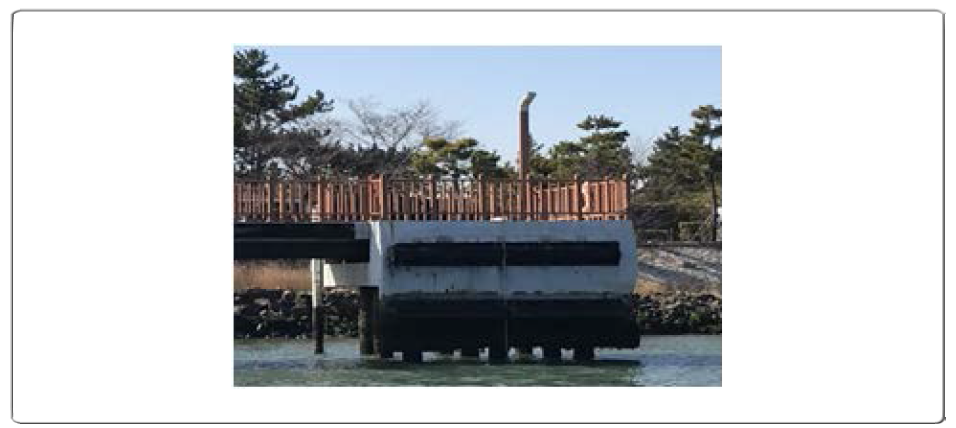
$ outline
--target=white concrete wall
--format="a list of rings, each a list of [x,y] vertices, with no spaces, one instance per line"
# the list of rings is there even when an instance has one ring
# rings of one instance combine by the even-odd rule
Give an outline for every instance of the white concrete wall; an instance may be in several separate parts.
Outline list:
[[[361,286],[375,286],[376,284],[369,282],[368,271],[369,264],[365,263],[331,263],[326,261],[322,270],[323,278],[323,283],[326,288],[357,288]]]
[[[501,222],[375,222],[371,222],[369,281],[380,286],[383,294],[424,292],[435,293],[469,293],[489,292],[512,296],[516,293],[562,295],[587,293],[594,294],[604,293],[623,294],[632,293],[637,273],[635,240],[630,222],[621,221]],[[417,267],[391,266],[387,259],[387,248],[396,243],[469,242],[585,242],[589,241],[616,241],[620,243],[621,261],[619,266],[584,266],[448,267]]]

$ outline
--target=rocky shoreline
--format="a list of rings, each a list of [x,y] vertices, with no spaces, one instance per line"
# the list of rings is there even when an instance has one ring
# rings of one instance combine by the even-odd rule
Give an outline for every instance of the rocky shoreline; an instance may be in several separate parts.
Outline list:
[[[234,293],[234,338],[306,338],[311,336],[312,297],[308,292],[284,290],[249,289]],[[642,334],[650,335],[665,334],[721,334],[721,298],[717,295],[702,293],[674,292],[633,295],[634,303],[641,326]],[[358,293],[350,290],[330,290],[323,294],[322,303],[326,316],[326,335],[334,337],[358,337]]]

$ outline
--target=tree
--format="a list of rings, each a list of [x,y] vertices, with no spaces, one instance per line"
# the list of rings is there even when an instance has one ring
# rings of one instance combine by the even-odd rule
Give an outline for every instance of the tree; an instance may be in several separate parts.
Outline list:
[[[454,121],[443,121],[431,103],[422,100],[412,105],[386,109],[373,98],[367,97],[347,102],[349,117],[339,118],[319,116],[305,120],[306,128],[327,132],[325,140],[338,144],[347,155],[333,160],[339,163],[327,166],[344,174],[355,175],[384,174],[390,176],[400,176],[415,172],[412,163],[412,157],[421,141],[427,138],[443,138],[450,140],[458,136],[461,123]]]
[[[543,148],[541,144],[532,139],[530,150],[530,163],[529,167],[530,176],[534,178],[544,178],[551,177],[555,172],[557,168],[555,162],[550,158],[542,153]]]
[[[632,172],[632,154],[626,143],[629,136],[629,131],[619,129],[622,123],[610,117],[603,115],[589,115],[576,127],[591,133],[575,141],[562,141],[552,147],[549,152],[555,177],[567,179],[577,175],[587,178],[602,178],[612,176],[618,176]]]
[[[721,150],[714,148],[713,140],[722,137],[722,109],[716,108],[712,105],[703,105],[692,111],[691,115],[695,119],[695,123],[691,129],[691,136],[701,142],[706,142],[711,152],[707,164],[707,173],[711,194],[711,239],[716,242],[718,227],[718,203],[717,182],[721,172]]]
[[[646,166],[641,169],[639,176],[647,182],[644,187],[645,193],[653,195],[653,199],[662,200],[678,198],[683,194],[700,191],[706,188],[707,163],[710,156],[710,149],[699,141],[681,132],[677,126],[673,126],[654,141],[653,151],[648,157]]]
[[[299,121],[332,110],[332,100],[326,100],[324,94],[318,90],[299,103],[294,103],[299,93],[299,88],[292,76],[280,72],[279,64],[270,64],[267,53],[259,49],[248,49],[234,53],[234,168],[236,173],[243,176],[262,177],[269,171],[285,170],[289,163],[297,163],[305,161],[300,155],[304,146],[319,144],[326,133],[320,130],[302,128]]]
[[[562,141],[551,147],[549,151],[549,162],[545,164],[546,168],[550,167],[554,176],[561,179],[569,179],[584,172],[584,166],[587,149],[581,143],[570,141]]]
[[[377,145],[384,148],[403,147],[426,138],[441,138],[452,139],[459,136],[461,124],[455,121],[442,121],[435,107],[427,101],[420,101],[412,105],[383,111],[379,103],[370,97],[348,102],[348,107],[354,119],[346,123],[343,131],[352,143],[367,146]]]
[[[470,138],[464,138],[453,141],[438,137],[440,138],[427,138],[423,140],[421,148],[412,156],[412,168],[420,174],[461,175],[469,170],[465,162],[469,160],[478,144],[477,140]]]
[[[470,158],[470,172],[473,177],[502,178],[508,178],[516,175],[516,171],[507,163],[503,165],[499,165],[501,158],[496,151],[491,151],[477,148],[472,151]]]
[[[642,218],[637,214],[636,220],[653,228],[675,228],[678,221],[697,221],[711,212],[708,193],[709,186],[708,173],[708,163],[714,156],[714,149],[692,136],[681,132],[678,127],[674,126],[653,141],[652,151],[648,157],[646,163],[638,171],[638,176],[644,184],[636,194],[641,210],[652,217],[667,217],[663,222],[660,218]]]
[[[369,147],[353,146],[349,148],[350,157],[348,161],[348,165],[345,169],[347,174],[358,176],[365,176],[375,174],[382,174],[388,176],[402,176],[412,172],[410,161],[415,151],[410,147],[390,147],[384,148],[374,144]]]
[[[452,141],[442,138],[426,138],[419,149],[412,157],[412,169],[419,174],[428,175],[432,174],[457,176],[464,175],[504,178],[514,174],[514,170],[507,165],[499,165],[501,158],[496,152],[480,148],[478,141],[472,138],[463,138]]]

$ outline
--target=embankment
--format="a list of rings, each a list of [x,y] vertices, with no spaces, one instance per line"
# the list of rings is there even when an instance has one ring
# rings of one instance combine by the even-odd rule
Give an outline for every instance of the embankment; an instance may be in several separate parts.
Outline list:
[[[638,254],[638,278],[633,297],[638,319],[641,324],[643,334],[719,334],[721,330],[721,244],[679,243],[659,244],[640,244]],[[237,265],[234,298],[234,336],[238,338],[255,337],[307,337],[311,335],[311,297],[308,291],[309,275],[307,264],[279,264],[268,262]],[[322,302],[326,316],[326,334],[334,336],[358,337],[358,296],[353,291],[341,290],[324,293]]]
[[[638,246],[638,277],[635,292],[642,295],[678,293],[705,294],[721,296],[722,247],[720,243],[647,243]]]
[[[234,293],[234,338],[293,337],[311,337],[311,295],[303,291],[251,289]],[[677,292],[632,296],[643,334],[719,334],[721,330],[721,300],[719,295]],[[326,334],[330,336],[358,337],[358,297],[356,292],[342,290],[325,292],[322,301],[326,316]]]

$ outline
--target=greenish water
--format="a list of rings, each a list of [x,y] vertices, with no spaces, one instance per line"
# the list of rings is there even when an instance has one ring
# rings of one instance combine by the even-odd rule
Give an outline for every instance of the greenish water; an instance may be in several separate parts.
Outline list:
[[[427,353],[423,364],[402,363],[399,359],[385,361],[372,357],[360,357],[356,339],[327,339],[325,355],[314,355],[312,340],[264,339],[237,339],[234,343],[234,385],[239,386],[721,386],[721,336],[682,335],[678,336],[644,336],[639,350],[597,349],[595,362],[577,363],[570,361],[571,353],[566,350],[563,363],[547,364],[541,360],[540,348],[535,350],[535,356],[528,361],[517,360],[513,352],[510,363],[490,365],[483,354],[478,360]]]

